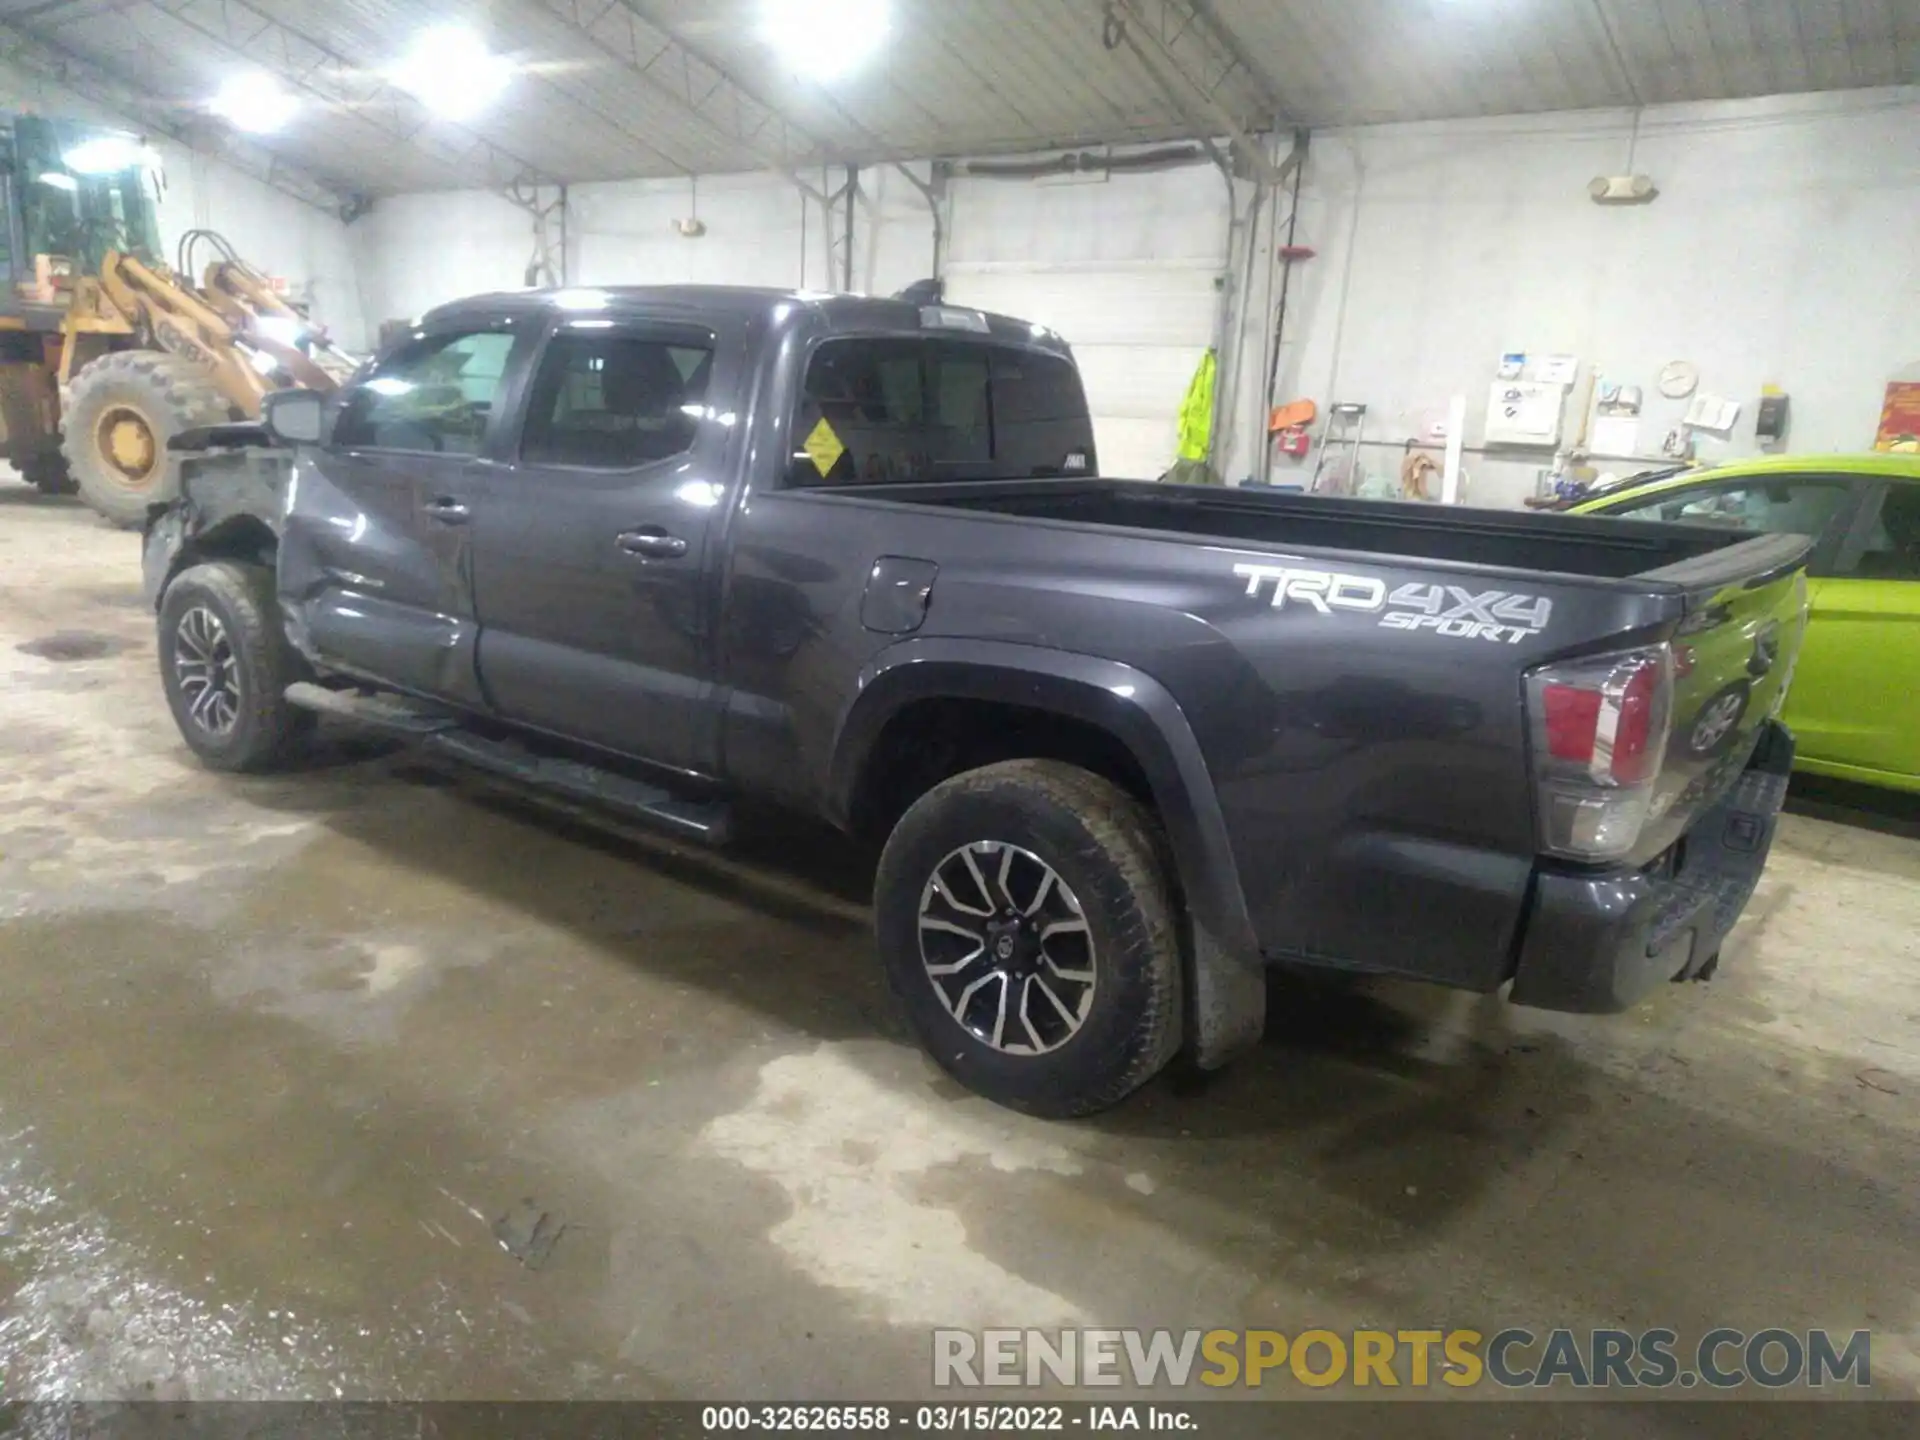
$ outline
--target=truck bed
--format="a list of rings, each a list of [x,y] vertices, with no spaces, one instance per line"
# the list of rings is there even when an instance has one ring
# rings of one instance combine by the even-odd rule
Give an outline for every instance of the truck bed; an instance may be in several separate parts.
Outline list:
[[[934,504],[1034,518],[1269,545],[1292,546],[1603,579],[1624,579],[1686,565],[1754,538],[1742,532],[1523,511],[1503,511],[1116,480],[1099,479],[903,485],[846,490],[871,499]]]

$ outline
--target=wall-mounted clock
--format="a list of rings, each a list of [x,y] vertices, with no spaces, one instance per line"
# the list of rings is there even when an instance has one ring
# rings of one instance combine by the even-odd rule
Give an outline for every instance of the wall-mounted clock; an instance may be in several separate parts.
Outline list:
[[[1697,366],[1685,360],[1673,360],[1663,366],[1658,375],[1657,386],[1662,395],[1672,399],[1683,399],[1694,393],[1699,383],[1699,372]]]

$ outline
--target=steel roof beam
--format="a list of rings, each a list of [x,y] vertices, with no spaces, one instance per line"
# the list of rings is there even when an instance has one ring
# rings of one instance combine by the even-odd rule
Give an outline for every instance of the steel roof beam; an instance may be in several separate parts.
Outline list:
[[[557,184],[556,179],[531,160],[489,140],[467,127],[430,118],[415,96],[332,47],[261,12],[243,0],[147,0],[159,10],[190,29],[239,56],[259,64],[283,80],[328,105],[357,116],[401,142],[419,149],[433,162],[471,180],[477,175],[489,187],[530,180]],[[463,137],[449,144],[448,133]]]
[[[1253,59],[1242,42],[1216,13],[1214,0],[1160,0],[1163,4],[1187,10],[1216,47],[1237,66],[1248,82],[1261,106],[1263,123],[1289,122],[1289,112],[1279,87],[1267,70]]]
[[[1236,74],[1247,73],[1239,58],[1215,44],[1204,19],[1188,0],[1102,0],[1102,42],[1110,49],[1126,47],[1171,103],[1200,129],[1213,127],[1229,136],[1238,165],[1266,185],[1278,185],[1285,178],[1249,133],[1247,123],[1220,98],[1220,92]],[[1214,152],[1213,142],[1202,133],[1201,142]],[[1189,107],[1197,103],[1204,121]],[[1261,117],[1270,124],[1278,115]]]
[[[540,0],[546,10],[638,78],[655,94],[671,103],[713,148],[739,156],[752,164],[784,171],[828,158],[826,147],[775,106],[758,97],[717,63],[623,0]]]
[[[182,118],[176,108],[159,99],[153,86],[96,63],[38,35],[7,24],[0,24],[0,58],[98,105],[138,127],[163,136],[231,167],[291,198],[347,221],[364,212],[369,202],[365,194],[350,183],[283,159],[266,147],[235,134],[222,134],[220,144],[209,145],[207,129]]]

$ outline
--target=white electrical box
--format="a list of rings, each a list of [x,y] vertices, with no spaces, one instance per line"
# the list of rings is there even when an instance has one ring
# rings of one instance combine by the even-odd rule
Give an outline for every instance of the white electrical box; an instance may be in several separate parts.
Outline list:
[[[1484,444],[1554,447],[1559,444],[1565,388],[1561,384],[1524,380],[1495,380],[1491,385],[1485,425]]]

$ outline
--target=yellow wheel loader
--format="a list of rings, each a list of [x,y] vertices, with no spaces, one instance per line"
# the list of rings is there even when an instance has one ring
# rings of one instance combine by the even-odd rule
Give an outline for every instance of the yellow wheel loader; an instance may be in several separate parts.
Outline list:
[[[7,121],[0,170],[8,274],[0,317],[0,452],[28,482],[51,494],[76,490],[90,507],[116,523],[138,524],[151,506],[178,494],[178,463],[167,442],[183,430],[259,416],[263,394],[290,384],[331,392],[357,364],[210,230],[183,235],[173,269],[160,262],[154,191],[155,157],[134,136],[22,114]],[[191,275],[202,245],[212,253],[197,285]]]

